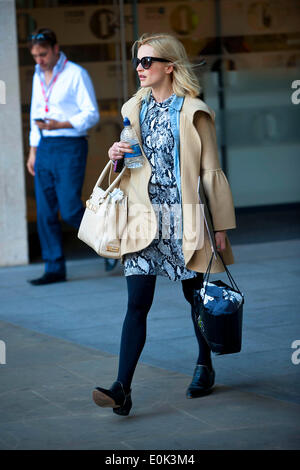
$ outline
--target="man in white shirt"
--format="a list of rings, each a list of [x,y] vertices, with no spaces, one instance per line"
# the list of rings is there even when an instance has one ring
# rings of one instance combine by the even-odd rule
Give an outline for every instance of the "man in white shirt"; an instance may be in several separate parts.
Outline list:
[[[99,120],[99,111],[92,82],[86,70],[67,59],[64,53],[60,51],[54,31],[43,28],[31,35],[29,41],[30,51],[36,63],[33,84],[30,117],[31,124],[30,133],[30,149],[27,165],[29,173],[34,176],[37,207],[37,224],[42,253],[42,257],[45,262],[45,272],[42,277],[28,281],[34,285],[42,285],[66,280],[66,270],[62,244],[62,232],[58,212],[68,224],[78,228],[82,218],[84,210],[81,199],[81,192],[84,178],[88,148],[86,136],[87,130],[96,124]]]

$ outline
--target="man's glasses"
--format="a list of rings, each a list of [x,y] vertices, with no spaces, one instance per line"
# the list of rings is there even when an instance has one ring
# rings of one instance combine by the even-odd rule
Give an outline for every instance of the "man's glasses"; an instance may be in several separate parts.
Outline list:
[[[133,67],[136,69],[140,63],[142,67],[144,68],[142,69],[149,69],[154,61],[161,62],[170,62],[169,60],[161,58],[147,56],[140,59],[136,57],[132,59]]]

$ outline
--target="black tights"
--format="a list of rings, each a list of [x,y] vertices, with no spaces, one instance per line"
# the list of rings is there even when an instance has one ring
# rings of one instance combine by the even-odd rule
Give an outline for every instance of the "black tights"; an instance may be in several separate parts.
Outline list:
[[[156,276],[152,275],[132,275],[126,277],[128,290],[128,307],[122,330],[120,351],[118,376],[117,380],[121,382],[126,390],[130,389],[131,384],[134,372],[146,340],[146,328],[147,316],[152,304],[154,295],[156,280]],[[210,350],[199,329],[192,313],[192,318],[199,347],[199,353],[197,363],[211,366],[211,361]],[[200,272],[197,277],[181,281],[184,295],[187,301],[192,305],[193,293],[193,289],[200,289],[202,286],[203,276]]]

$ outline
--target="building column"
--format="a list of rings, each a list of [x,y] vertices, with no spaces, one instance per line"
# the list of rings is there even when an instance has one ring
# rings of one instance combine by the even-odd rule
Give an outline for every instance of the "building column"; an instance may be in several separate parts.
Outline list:
[[[0,0],[0,266],[8,266],[28,264],[28,245],[26,211],[26,199],[25,188],[23,147],[21,121],[21,109],[17,47],[16,18],[15,2],[11,0]]]

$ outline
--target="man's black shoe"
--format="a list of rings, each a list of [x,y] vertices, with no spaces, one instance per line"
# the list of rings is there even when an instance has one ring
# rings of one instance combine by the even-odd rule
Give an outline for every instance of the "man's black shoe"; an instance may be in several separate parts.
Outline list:
[[[65,274],[61,274],[48,272],[49,273],[45,273],[42,277],[36,279],[30,280],[28,282],[33,285],[44,285],[58,282],[62,282],[66,281],[66,276]]]
[[[105,258],[105,271],[108,272],[112,271],[117,265],[118,263],[118,259],[115,259]]]
[[[195,369],[192,381],[190,385],[187,390],[186,394],[187,398],[195,398],[206,395],[210,393],[214,384],[215,378],[215,372],[213,368],[211,369],[204,365],[197,365]]]

